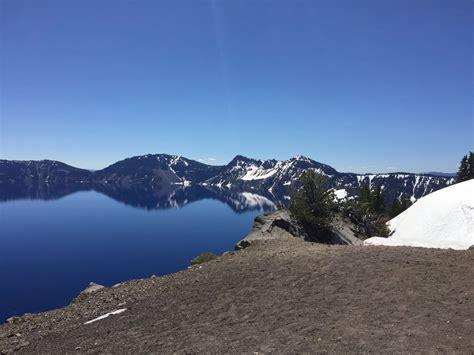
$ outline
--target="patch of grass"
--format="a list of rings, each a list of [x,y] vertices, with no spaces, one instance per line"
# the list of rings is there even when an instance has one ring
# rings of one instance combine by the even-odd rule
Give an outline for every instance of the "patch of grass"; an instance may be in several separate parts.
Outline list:
[[[193,265],[198,265],[204,263],[205,263],[214,259],[218,257],[217,256],[211,252],[206,252],[201,254],[195,258],[191,260],[190,264]]]

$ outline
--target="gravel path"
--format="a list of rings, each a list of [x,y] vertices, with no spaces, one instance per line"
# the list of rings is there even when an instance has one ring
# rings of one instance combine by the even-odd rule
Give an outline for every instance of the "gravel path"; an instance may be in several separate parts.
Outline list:
[[[0,353],[16,350],[27,353],[103,352],[126,353],[210,352],[214,353],[245,352],[426,352],[426,351],[474,353],[474,250],[460,251],[394,247],[332,246],[308,243],[295,238],[283,238],[276,240],[264,240],[253,243],[251,247],[188,270],[167,276],[126,282],[117,287],[102,289],[90,295],[81,296],[69,306],[55,311],[26,316],[0,327]]]

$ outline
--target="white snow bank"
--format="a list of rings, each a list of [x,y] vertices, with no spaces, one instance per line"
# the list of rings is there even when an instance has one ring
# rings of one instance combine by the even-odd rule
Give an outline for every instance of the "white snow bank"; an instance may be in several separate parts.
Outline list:
[[[104,319],[110,316],[110,315],[114,315],[119,314],[125,311],[126,309],[127,308],[123,308],[121,309],[120,309],[113,311],[110,312],[96,318],[88,321],[84,323],[85,325],[88,324]]]
[[[436,248],[449,248],[461,250],[467,249],[474,244],[474,179],[453,185],[434,192],[420,199],[404,212],[388,222],[389,230],[394,233],[388,238],[373,237],[366,240],[364,244],[375,245],[406,246]]]

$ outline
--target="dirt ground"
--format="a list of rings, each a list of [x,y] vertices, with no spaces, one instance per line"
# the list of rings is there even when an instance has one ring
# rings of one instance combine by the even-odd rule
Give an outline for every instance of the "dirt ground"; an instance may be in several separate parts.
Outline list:
[[[0,327],[0,352],[18,351],[28,353],[104,353],[171,353],[208,352],[215,353],[362,352],[474,352],[474,250],[461,251],[398,247],[332,246],[308,243],[295,238],[256,241],[249,248],[224,256],[188,270],[167,276],[126,282],[117,287],[103,289],[93,294],[82,297],[63,309],[23,317]],[[87,324],[83,323],[117,309],[127,309],[121,313]]]

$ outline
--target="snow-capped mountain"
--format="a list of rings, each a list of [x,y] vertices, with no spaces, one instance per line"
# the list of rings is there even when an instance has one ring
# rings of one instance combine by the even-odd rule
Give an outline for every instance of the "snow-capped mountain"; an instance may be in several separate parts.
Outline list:
[[[408,198],[413,201],[434,191],[454,183],[454,178],[427,174],[394,173],[376,174],[359,174],[338,172],[332,167],[302,156],[298,156],[284,161],[252,159],[238,155],[225,166],[212,166],[179,156],[163,154],[150,154],[125,159],[115,163],[104,169],[93,172],[53,161],[14,161],[0,160],[0,184],[25,183],[80,183],[91,188],[107,184],[117,186],[148,185],[163,189],[171,185],[198,185],[208,188],[217,188],[234,192],[248,192],[260,195],[274,201],[287,199],[293,189],[298,187],[298,179],[304,171],[311,169],[326,176],[330,187],[350,196],[356,194],[361,184],[366,182],[371,188],[382,187],[389,203],[396,198]]]
[[[158,154],[146,154],[148,155],[139,156],[125,159],[115,163],[101,170],[94,172],[94,181],[110,183],[150,183],[160,185],[172,184],[181,185],[188,185],[192,183],[198,183],[209,179],[220,171],[220,167],[208,165],[176,155]]]
[[[258,160],[237,156],[218,174],[205,182],[222,188],[246,190],[262,193],[269,193],[278,198],[289,195],[292,188],[297,188],[297,181],[303,172],[310,169],[326,176],[330,187],[342,192],[345,190],[347,194],[352,195],[356,194],[361,184],[366,182],[372,189],[380,187],[384,190],[387,200],[391,202],[396,198],[408,198],[413,201],[436,190],[454,183],[454,178],[450,177],[421,174],[400,173],[370,174],[341,173],[329,166],[315,161],[306,157],[298,156],[285,161],[267,160]]]
[[[248,158],[241,156],[236,156],[230,163],[223,167],[220,173],[204,183],[229,188],[237,188],[247,190],[256,189],[262,191],[267,191],[274,194],[288,192],[289,187],[306,169],[312,169],[330,178],[336,175],[337,171],[328,165],[322,164],[308,158],[300,156],[285,161],[269,160],[257,160]]]

